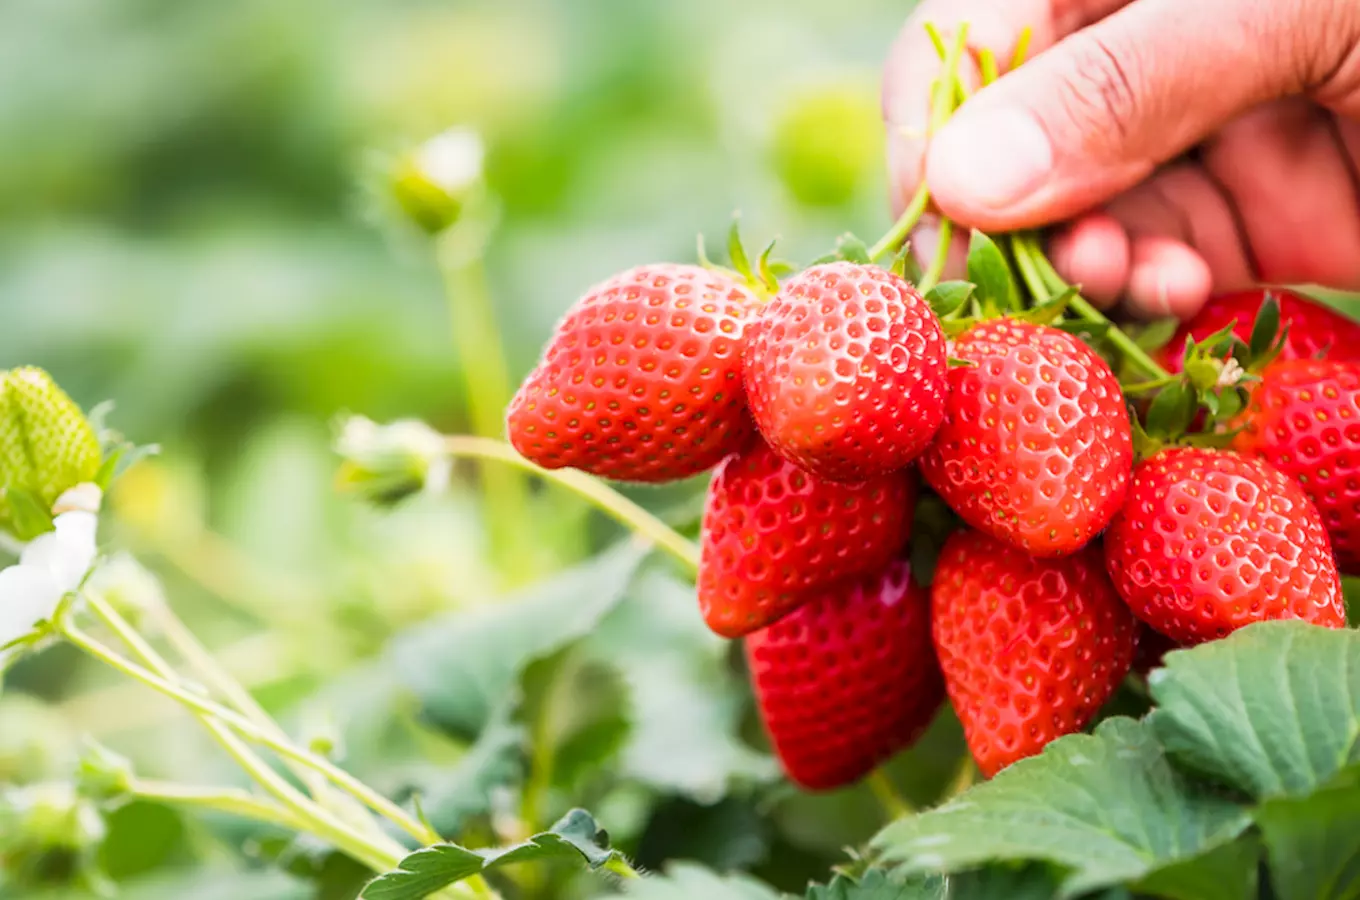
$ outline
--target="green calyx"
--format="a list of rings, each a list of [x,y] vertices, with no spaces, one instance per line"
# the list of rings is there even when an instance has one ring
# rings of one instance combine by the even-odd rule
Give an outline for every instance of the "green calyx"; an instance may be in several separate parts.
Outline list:
[[[103,459],[99,436],[77,404],[41,368],[25,367],[6,371],[0,379],[0,526],[26,541],[51,528],[51,509],[59,496],[79,484],[98,480]]]

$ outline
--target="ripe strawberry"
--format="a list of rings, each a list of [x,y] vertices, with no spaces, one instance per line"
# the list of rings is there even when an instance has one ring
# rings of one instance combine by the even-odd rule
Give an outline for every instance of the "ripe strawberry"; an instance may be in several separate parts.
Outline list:
[[[964,333],[954,344],[953,354],[976,365],[950,369],[946,419],[919,465],[927,482],[970,525],[1040,556],[1059,556],[1075,552],[1102,530],[1122,503],[1132,461],[1131,425],[1119,384],[1106,362],[1078,338],[1050,327],[1003,319],[984,322]]]
[[[1136,467],[1124,507],[1111,523],[1105,538],[1107,569],[1120,594],[1139,618],[1178,643],[1193,644],[1221,637],[1246,624],[1269,619],[1297,618],[1331,627],[1344,627],[1345,619],[1339,576],[1320,515],[1299,485],[1263,461],[1228,452],[1195,448],[1171,448],[1155,454]]]
[[[1241,453],[1262,458],[1298,482],[1317,507],[1328,532],[1334,550],[1343,569],[1360,568],[1360,362],[1306,359],[1277,362],[1266,368],[1254,390],[1250,406],[1237,423],[1242,427],[1232,446]]]
[[[879,573],[816,592],[814,598],[777,623],[746,637],[746,652],[764,726],[790,779],[810,790],[829,790],[854,782],[913,741],[924,731],[943,702],[944,690],[930,635],[928,593],[912,581],[908,562],[898,560]]]
[[[1288,325],[1289,333],[1277,359],[1284,360],[1323,357],[1360,362],[1360,325],[1325,305],[1292,292],[1278,289],[1256,289],[1213,297],[1193,319],[1182,325],[1174,337],[1159,353],[1160,362],[1171,372],[1180,372],[1187,336],[1199,341],[1235,322],[1234,333],[1244,341],[1248,341],[1259,310],[1268,291],[1279,302],[1281,330]]]
[[[1131,667],[1138,631],[1137,623],[1108,580],[1096,545],[1061,559],[1040,559],[977,531],[960,531],[951,536],[939,557],[932,589],[933,636],[949,694],[979,769],[989,777],[1016,760],[1039,753],[1050,741],[1083,728],[1116,689]]]
[[[589,290],[563,318],[535,370],[527,377],[509,406],[507,428],[511,442],[522,455],[545,468],[574,467],[606,478],[657,483],[691,476],[714,466],[727,454],[739,448],[751,432],[741,381],[741,354],[748,313],[755,301],[750,291],[726,275],[690,265],[655,264],[630,269]]]
[[[753,440],[746,450],[730,457],[720,466],[710,484],[704,519],[698,584],[701,609],[709,628],[726,637],[738,637],[770,624],[805,602],[810,591],[846,578],[880,570],[897,554],[909,537],[915,490],[912,478],[903,470],[855,485],[829,482],[788,462],[759,440]]]
[[[947,367],[945,337],[930,306],[908,282],[877,266],[839,262],[812,267],[786,282],[778,297],[761,310],[750,332],[744,369],[748,399],[758,428],[769,443],[786,458],[826,478],[856,482],[902,468],[922,452],[942,420]]]

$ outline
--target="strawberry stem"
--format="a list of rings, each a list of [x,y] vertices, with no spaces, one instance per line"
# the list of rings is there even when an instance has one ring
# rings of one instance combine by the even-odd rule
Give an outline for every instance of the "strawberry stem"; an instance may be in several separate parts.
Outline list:
[[[1108,325],[1108,338],[1126,359],[1151,380],[1170,380],[1172,376],[1155,361],[1125,333],[1078,293],[1074,293],[1069,302],[1069,308],[1085,322]],[[1051,293],[1065,291],[1071,286],[1060,276],[1046,257],[1033,234],[1016,234],[1012,242],[1020,268],[1032,290],[1036,285],[1029,280],[1034,277],[1045,300]],[[1025,274],[1027,265],[1033,269],[1033,273]]]
[[[928,205],[929,197],[928,187],[923,181],[903,212],[888,231],[869,250],[870,260],[876,262],[886,255],[896,250],[904,241],[912,229],[916,226]]]
[[[524,459],[508,443],[499,440],[472,436],[445,436],[444,449],[449,456],[497,461],[518,467],[572,490],[639,536],[644,538],[666,552],[688,569],[697,573],[699,565],[699,548],[644,508],[596,478],[575,470],[546,470]]]
[[[891,821],[911,815],[916,811],[900,794],[882,767],[878,768],[867,776],[866,783],[877,801]]]
[[[917,289],[923,293],[927,292],[938,284],[947,263],[952,240],[952,222],[947,218],[941,217],[939,227],[939,242],[934,256]]]

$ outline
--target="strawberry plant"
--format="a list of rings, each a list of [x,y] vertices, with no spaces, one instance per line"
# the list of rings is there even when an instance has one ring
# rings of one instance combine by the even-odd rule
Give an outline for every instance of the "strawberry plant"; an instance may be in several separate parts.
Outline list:
[[[0,572],[0,666],[14,666],[62,644],[177,706],[246,778],[152,772],[92,740],[64,778],[25,781],[0,792],[0,887],[26,891],[59,875],[87,896],[114,892],[104,853],[120,813],[137,805],[189,809],[257,867],[235,896],[271,896],[278,873],[294,896],[380,900],[567,897],[852,900],[1111,898],[1338,900],[1360,896],[1360,634],[1346,627],[1342,573],[1352,566],[1360,520],[1353,482],[1360,401],[1346,324],[1291,294],[1221,299],[1179,334],[1165,323],[1128,330],[1108,320],[1055,272],[1036,234],[971,235],[966,279],[944,280],[951,222],[925,272],[902,245],[930,204],[925,188],[872,246],[847,234],[827,256],[804,267],[746,252],[734,227],[727,263],[647,263],[600,282],[568,310],[513,397],[499,357],[463,373],[504,406],[506,441],[484,407],[473,416],[476,435],[445,435],[420,422],[347,419],[338,438],[340,487],[383,509],[448,490],[457,465],[479,465],[487,530],[531,583],[542,494],[574,493],[627,533],[598,556],[493,605],[421,619],[328,691],[385,726],[351,730],[273,716],[197,638],[149,572],[100,543],[100,511],[144,454],[81,410],[41,369],[13,369],[0,378],[0,521],[17,561]],[[465,134],[424,149],[456,156],[432,170],[407,157],[392,172],[394,202],[433,243],[451,283],[468,276],[494,222]],[[836,864],[781,879],[755,875],[771,818],[831,818],[835,801],[869,797],[834,835]],[[607,481],[653,485],[708,475],[703,510],[672,508]],[[347,744],[385,730],[400,732],[403,764],[359,772]],[[963,35],[942,54],[935,124],[967,97],[957,74]],[[485,308],[456,307],[469,360],[495,355]],[[41,767],[46,749],[24,746],[0,764]],[[32,710],[0,732],[37,730]],[[299,626],[326,648],[319,620]],[[201,883],[169,895],[207,896]],[[650,846],[668,828],[666,854]]]

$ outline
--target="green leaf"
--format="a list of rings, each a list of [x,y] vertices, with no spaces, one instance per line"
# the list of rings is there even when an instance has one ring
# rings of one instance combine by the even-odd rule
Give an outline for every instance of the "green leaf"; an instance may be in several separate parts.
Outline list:
[[[973,229],[970,241],[967,270],[969,280],[976,284],[979,298],[985,302],[993,302],[1002,312],[1021,309],[1018,292],[1012,272],[1004,254],[992,239],[980,231]]]
[[[1175,438],[1184,433],[1193,420],[1196,409],[1196,395],[1192,388],[1183,381],[1175,381],[1160,390],[1150,405],[1146,418],[1146,430],[1149,435]]]
[[[427,716],[452,732],[471,738],[485,727],[497,707],[513,689],[524,667],[589,634],[606,614],[619,602],[646,550],[633,542],[625,542],[599,557],[503,601],[442,616],[398,637],[389,647],[386,658],[401,679],[420,698]]]
[[[850,233],[846,233],[838,238],[836,248],[838,258],[855,263],[868,265],[872,262],[866,245],[863,240]]]
[[[1132,335],[1135,343],[1139,348],[1151,353],[1166,347],[1175,335],[1180,325],[1180,321],[1173,317],[1160,319],[1151,322],[1139,329]]]
[[[1079,295],[1079,288],[1069,285],[1058,294],[1030,309],[1016,315],[1017,319],[1039,325],[1052,325],[1061,319],[1072,299]]]
[[[1255,815],[1269,854],[1271,880],[1278,900],[1354,900],[1360,896],[1360,787],[1349,785],[1322,791],[1304,799],[1272,799],[1263,804]]]
[[[8,520],[15,535],[24,540],[30,540],[47,532],[52,531],[54,527],[50,504],[46,504],[34,491],[24,488],[10,487],[3,494],[8,503]],[[5,521],[6,517],[0,513],[0,521]]]
[[[1022,866],[996,865],[979,870],[963,873],[949,878],[949,900],[1050,900],[1058,894],[1058,883],[1051,866],[1039,864],[1026,864]]]
[[[915,878],[899,881],[892,880],[883,871],[872,869],[856,880],[844,875],[838,875],[828,886],[812,886],[806,895],[806,900],[944,900],[949,895],[944,878],[937,877]]]
[[[779,282],[771,267],[770,257],[777,241],[771,240],[764,249],[758,259],[757,272],[761,282],[769,292],[777,292],[779,288]]]
[[[1261,853],[1259,843],[1254,835],[1247,834],[1235,841],[1215,847],[1196,857],[1167,865],[1139,880],[1133,887],[1136,892],[1170,900],[1255,900],[1258,895],[1258,878]]]
[[[739,874],[720,875],[697,865],[678,863],[670,867],[666,873],[628,881],[626,891],[613,897],[627,897],[636,900],[782,900],[781,895],[764,883]]]
[[[712,803],[724,796],[732,782],[762,782],[778,776],[774,759],[751,748],[739,735],[747,693],[727,663],[730,645],[707,629],[699,615],[694,586],[650,568],[637,578],[624,600],[593,632],[584,650],[593,658],[616,669],[624,683],[627,699],[626,715],[632,724],[616,765],[618,773],[663,791],[680,793],[701,802]]]
[[[1147,725],[1127,718],[1114,718],[1102,723],[1093,735],[1073,735],[1054,742],[1039,757],[1023,760],[936,810],[896,821],[875,837],[874,846],[904,873],[965,871],[996,862],[1032,860],[1049,862],[1068,869],[1060,884],[1060,896],[1069,897],[1148,876],[1164,866],[1193,857],[1236,837],[1250,824],[1244,808],[1195,786],[1172,769]]]
[[[1151,674],[1148,685],[1159,708],[1151,714],[1150,722],[1169,754],[1181,765],[1256,798],[1305,795],[1326,785],[1344,769],[1360,761],[1360,633],[1290,621],[1258,623],[1241,629],[1225,639],[1166,655],[1164,667]]]
[[[1267,292],[1257,314],[1248,343],[1250,354],[1253,359],[1262,357],[1271,349],[1279,332],[1281,317],[1280,305],[1273,293]]]
[[[494,715],[473,744],[453,765],[433,766],[427,777],[417,779],[419,804],[435,829],[442,834],[453,834],[462,831],[469,818],[483,814],[491,809],[493,792],[497,787],[517,781],[521,776],[523,767],[521,759],[525,737],[523,728],[511,721],[508,702]]]
[[[740,235],[740,216],[735,214],[729,231],[728,250],[730,261],[733,268],[743,276],[749,279],[755,278]]]
[[[554,860],[576,860],[593,870],[599,870],[621,859],[620,855],[609,847],[608,836],[587,812],[577,809],[570,812],[550,830],[513,847],[485,850],[471,850],[451,843],[441,844],[415,851],[401,860],[398,869],[381,875],[366,886],[360,896],[364,900],[422,900],[433,893],[476,874],[513,864]]]
[[[924,296],[938,318],[945,318],[959,311],[973,295],[976,288],[972,283],[965,281],[947,281],[936,285]]]

